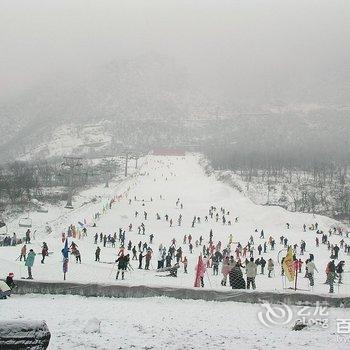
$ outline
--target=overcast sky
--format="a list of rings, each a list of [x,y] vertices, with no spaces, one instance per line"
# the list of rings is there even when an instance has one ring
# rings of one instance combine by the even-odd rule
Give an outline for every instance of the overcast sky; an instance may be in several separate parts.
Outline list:
[[[350,0],[274,0],[128,0],[22,0],[0,0],[0,97],[10,96],[55,76],[69,75],[73,72],[81,74],[116,59],[133,57],[140,54],[154,52],[172,57],[202,83],[229,90],[233,81],[244,89],[254,84],[259,88],[277,91],[286,86],[311,81],[338,81],[342,90],[350,80]]]

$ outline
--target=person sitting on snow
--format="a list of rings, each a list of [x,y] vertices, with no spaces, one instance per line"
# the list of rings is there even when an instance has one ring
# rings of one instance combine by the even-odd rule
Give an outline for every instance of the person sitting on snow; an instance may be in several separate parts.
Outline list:
[[[6,278],[6,283],[12,290],[15,286],[14,281],[13,282],[14,273],[10,272]]]

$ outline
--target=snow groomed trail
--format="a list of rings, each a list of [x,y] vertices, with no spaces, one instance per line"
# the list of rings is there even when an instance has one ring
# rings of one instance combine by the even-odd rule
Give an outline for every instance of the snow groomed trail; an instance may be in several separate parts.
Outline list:
[[[209,233],[213,229],[213,240],[215,244],[220,240],[224,248],[228,243],[231,234],[233,238],[232,252],[239,241],[244,246],[252,234],[255,242],[254,258],[258,258],[257,245],[262,244],[271,236],[276,240],[276,247],[274,251],[268,250],[263,256],[266,261],[271,257],[275,264],[275,272],[272,278],[258,274],[256,279],[257,291],[282,291],[283,287],[278,262],[278,253],[284,248],[279,243],[279,236],[288,237],[289,244],[299,244],[302,238],[306,243],[306,254],[301,256],[297,254],[303,261],[312,253],[319,272],[315,274],[315,287],[311,290],[308,279],[304,278],[304,265],[299,280],[298,288],[308,293],[327,293],[329,286],[323,284],[326,278],[324,270],[330,258],[330,253],[325,245],[315,248],[315,231],[303,231],[303,223],[308,226],[316,222],[326,234],[335,221],[326,217],[300,213],[292,213],[278,207],[257,206],[237,191],[225,184],[217,181],[213,176],[208,177],[199,163],[199,156],[190,154],[184,157],[146,156],[137,175],[107,189],[100,187],[86,191],[87,202],[98,195],[99,201],[83,206],[74,212],[64,211],[63,217],[61,211],[53,209],[49,214],[54,230],[50,235],[40,232],[28,248],[32,248],[40,255],[42,242],[46,241],[52,254],[46,259],[44,264],[40,263],[41,256],[37,255],[33,270],[34,279],[42,281],[63,281],[61,248],[63,248],[61,233],[67,231],[68,225],[84,221],[91,222],[93,214],[101,210],[101,206],[115,196],[123,196],[96,221],[97,227],[87,227],[87,237],[74,240],[78,246],[82,259],[82,264],[76,264],[72,255],[66,281],[79,282],[155,286],[167,286],[193,288],[196,262],[203,246],[195,247],[191,255],[188,244],[183,244],[184,235],[192,235],[194,243],[201,235],[204,239],[203,244],[208,245]],[[95,250],[94,237],[95,233],[111,234],[118,233],[120,227],[126,231],[126,244],[130,239],[134,247],[139,241],[149,243],[149,235],[154,234],[153,244],[149,244],[154,253],[149,271],[138,269],[138,261],[130,260],[133,270],[127,272],[125,281],[115,280],[116,269],[113,264],[119,250],[118,241],[115,248],[109,247],[104,248],[101,242],[97,242],[101,249],[101,262],[95,262]],[[177,278],[169,277],[160,277],[156,271],[158,246],[161,244],[169,249],[172,239],[176,239],[176,247],[181,246],[185,255],[188,259],[188,274],[183,273],[183,267],[181,263]],[[15,272],[15,278],[27,277],[24,262],[15,261],[20,252],[20,246],[14,247],[0,247],[0,275],[5,277],[8,272]],[[232,226],[210,218],[207,223],[204,219],[212,205],[219,211],[221,206],[231,213],[226,219],[232,221]],[[229,290],[229,286],[225,287],[221,286],[221,264],[218,276],[214,276],[209,268],[205,278],[205,289]],[[336,286],[335,293],[341,295],[350,295],[350,282],[348,273],[344,273],[343,285]],[[340,250],[339,260],[346,260],[346,272],[349,268],[349,256]],[[145,226],[145,235],[139,234],[137,229],[143,222]],[[339,245],[340,237],[336,235],[330,237],[330,241]],[[202,220],[191,228],[194,215]],[[43,225],[48,219],[43,217],[35,222]],[[165,215],[174,221],[172,227],[165,219]],[[13,227],[19,234],[24,235],[25,230]],[[265,239],[258,238],[262,229],[265,233]],[[180,227],[177,220],[181,213],[183,219]],[[183,210],[176,203],[178,198],[183,205]],[[127,229],[130,223],[134,226],[131,232]],[[161,220],[156,220],[156,213],[160,214]],[[143,216],[145,210],[147,214],[147,221]],[[53,218],[56,212],[59,219]],[[288,221],[290,229],[285,228]],[[349,239],[343,238],[349,244]],[[136,210],[139,214],[135,218]]]

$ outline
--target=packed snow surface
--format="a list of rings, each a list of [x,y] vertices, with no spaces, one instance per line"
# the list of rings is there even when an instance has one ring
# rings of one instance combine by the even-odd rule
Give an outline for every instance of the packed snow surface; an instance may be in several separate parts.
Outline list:
[[[337,319],[347,318],[349,311],[342,309],[328,309],[326,317],[329,321],[327,329],[315,325],[297,332],[291,330],[295,319],[287,324],[279,322],[266,326],[261,323],[258,316],[265,309],[260,305],[256,305],[227,302],[211,302],[187,300],[178,300],[164,297],[143,299],[87,298],[76,296],[41,296],[35,295],[15,296],[1,302],[1,316],[13,320],[24,319],[45,320],[52,335],[48,350],[69,349],[83,350],[98,349],[158,349],[217,349],[224,350],[238,349],[242,350],[249,349],[300,349],[337,350],[346,348],[345,339],[337,335]],[[299,308],[293,308],[293,313],[297,315]],[[86,332],[87,326],[92,332]]]
[[[213,240],[215,244],[221,241],[224,248],[227,244],[232,233],[233,241],[231,248],[233,253],[239,241],[244,247],[252,234],[255,242],[254,258],[258,258],[257,245],[262,244],[272,235],[276,241],[276,248],[272,252],[268,246],[267,252],[263,255],[266,261],[271,257],[275,263],[275,272],[272,278],[258,274],[256,279],[257,289],[262,291],[283,290],[278,261],[285,253],[280,242],[280,236],[288,237],[288,244],[299,244],[302,238],[306,243],[306,253],[300,257],[299,247],[297,257],[304,261],[313,252],[319,273],[315,273],[315,288],[310,290],[308,279],[304,278],[304,265],[297,286],[303,290],[320,293],[328,293],[329,286],[324,284],[325,278],[325,267],[330,258],[330,252],[325,245],[315,246],[316,231],[307,230],[303,233],[303,223],[308,226],[317,222],[320,227],[326,234],[335,221],[326,217],[300,213],[292,213],[278,207],[258,206],[236,190],[206,174],[199,161],[199,156],[190,154],[184,157],[147,156],[141,160],[139,169],[131,176],[120,182],[111,183],[110,188],[99,186],[82,193],[75,199],[74,210],[55,207],[50,207],[49,213],[32,213],[33,226],[32,232],[37,229],[35,236],[28,248],[33,248],[37,254],[33,270],[34,280],[51,281],[62,281],[62,245],[61,235],[72,224],[78,226],[78,222],[87,222],[87,237],[74,239],[81,253],[82,263],[77,265],[72,255],[69,263],[67,281],[80,282],[97,282],[135,285],[193,287],[196,262],[203,246],[195,247],[191,255],[188,244],[183,244],[184,235],[192,235],[194,243],[202,235],[204,239],[203,244],[208,245],[209,231],[213,229]],[[101,248],[101,262],[95,262],[95,250],[94,237],[95,233],[111,234],[118,233],[120,227],[126,231],[126,245],[130,239],[133,245],[137,245],[139,241],[149,243],[149,234],[154,234],[153,244],[150,245],[154,253],[149,271],[138,269],[138,261],[130,260],[133,270],[127,272],[125,281],[115,280],[116,268],[113,264],[119,251],[118,241],[115,248],[98,243]],[[156,271],[157,265],[158,248],[161,243],[168,248],[175,237],[177,247],[181,246],[188,259],[188,274],[183,273],[182,263],[177,278],[169,277],[159,277]],[[28,277],[23,261],[16,260],[20,253],[21,246],[15,247],[0,247],[0,276],[4,277],[10,272],[15,272],[15,278]],[[346,260],[343,284],[336,286],[335,294],[350,294],[349,265],[349,257],[341,248],[338,260]],[[204,221],[210,206],[215,206],[220,214],[221,206],[231,213],[227,217],[233,224],[229,225],[210,218]],[[218,276],[213,276],[210,268],[205,278],[205,288],[213,288],[223,290],[231,288],[221,286],[221,265]],[[51,253],[46,259],[44,264],[40,263],[42,241],[47,243]],[[23,237],[26,229],[20,227],[14,222],[9,227],[9,233],[16,232]],[[109,201],[117,196],[119,199],[103,213],[102,206],[108,206]],[[330,241],[338,244],[342,237],[332,234]],[[139,234],[137,228],[143,222],[145,226],[145,235]],[[48,235],[44,229],[47,221],[54,231]],[[201,221],[192,228],[191,224],[194,216],[200,217]],[[173,221],[173,227],[164,219],[167,213]],[[93,220],[93,215],[98,212],[102,214],[98,221]],[[265,239],[258,238],[262,229],[265,233]],[[180,227],[177,220],[181,213],[183,219]],[[178,198],[183,205],[183,210],[176,203]],[[160,214],[161,220],[156,220],[156,213]],[[88,226],[95,221],[98,227]],[[144,210],[149,216],[144,220]],[[130,223],[133,227],[130,233],[128,228]],[[345,242],[349,244],[349,239],[344,236]],[[142,318],[147,316],[141,309]],[[135,219],[135,210],[140,214]],[[285,228],[288,221],[290,229]],[[130,161],[130,168],[135,165]]]

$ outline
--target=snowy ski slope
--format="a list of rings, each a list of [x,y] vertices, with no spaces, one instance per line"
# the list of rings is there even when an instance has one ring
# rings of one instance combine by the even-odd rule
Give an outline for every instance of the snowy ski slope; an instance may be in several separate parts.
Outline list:
[[[271,256],[275,263],[275,275],[271,278],[267,278],[267,274],[256,276],[257,290],[268,291],[273,290],[282,291],[282,279],[280,275],[280,267],[277,262],[278,252],[284,248],[278,243],[281,235],[288,237],[290,244],[299,243],[301,239],[306,241],[306,254],[301,257],[303,261],[313,252],[319,273],[315,273],[315,287],[311,292],[328,293],[328,286],[324,285],[326,264],[329,260],[330,253],[325,245],[315,248],[316,231],[303,232],[303,224],[310,225],[318,221],[319,228],[326,232],[336,221],[326,217],[301,213],[292,213],[278,207],[269,207],[256,205],[237,191],[212,177],[208,177],[200,165],[198,155],[189,154],[184,157],[148,156],[142,159],[142,164],[138,172],[122,182],[114,183],[107,189],[102,186],[86,191],[77,198],[79,204],[85,201],[87,204],[72,211],[66,209],[50,207],[49,214],[35,213],[31,216],[33,220],[33,230],[37,227],[36,240],[29,246],[40,254],[42,241],[46,241],[52,254],[46,259],[45,264],[40,264],[41,256],[37,255],[32,274],[36,280],[54,281],[62,280],[61,233],[67,230],[68,225],[85,221],[92,223],[92,216],[115,196],[122,196],[121,200],[117,202],[101,216],[96,228],[87,227],[88,236],[82,239],[75,239],[82,257],[82,264],[76,264],[72,256],[67,277],[69,281],[112,283],[121,283],[129,285],[165,285],[183,287],[193,287],[195,263],[203,247],[194,248],[194,253],[190,255],[188,245],[182,244],[183,236],[191,234],[194,242],[202,235],[204,239],[204,245],[208,243],[210,229],[212,228],[214,244],[221,240],[223,248],[228,242],[231,233],[235,242],[241,242],[243,246],[248,242],[250,235],[254,235],[255,247],[266,240],[271,235],[276,239],[276,249],[263,255],[266,262]],[[124,281],[115,281],[115,268],[113,263],[117,256],[119,248],[105,247],[98,243],[102,250],[100,263],[94,261],[95,246],[93,237],[96,232],[110,234],[118,231],[120,227],[126,230],[126,242],[131,240],[135,246],[140,240],[149,243],[149,235],[154,233],[154,241],[151,246],[154,252],[149,271],[137,269],[138,261],[131,261],[134,271],[128,272]],[[155,270],[157,266],[157,253],[160,242],[168,248],[173,237],[189,259],[188,274],[184,274],[182,264],[177,278],[160,278]],[[27,276],[24,264],[16,260],[20,252],[20,246],[15,247],[0,247],[0,275],[5,277],[8,272],[15,272],[15,278]],[[232,226],[224,225],[209,218],[208,222],[203,221],[211,204],[219,209],[223,207],[231,212],[227,219],[232,221]],[[221,265],[218,276],[214,276],[209,268],[204,288],[229,289],[220,285],[221,277]],[[349,274],[344,272],[344,284],[335,287],[335,293],[350,295],[350,281]],[[308,280],[303,277],[305,268],[299,279],[299,289],[310,291]],[[19,229],[15,221],[9,228],[9,232],[16,232],[24,235],[25,229]],[[340,259],[346,261],[345,271],[349,271],[349,256],[340,250]],[[136,228],[143,222],[146,228],[146,235],[138,235]],[[43,231],[46,221],[54,229],[50,236]],[[194,216],[200,216],[201,222],[192,229],[191,224]],[[173,220],[173,228],[163,218],[167,213]],[[330,238],[331,243],[339,243],[341,236],[335,235]],[[183,218],[181,227],[177,226],[177,219],[180,213]],[[262,228],[265,233],[265,239],[258,239]],[[182,210],[175,204],[178,198],[183,205]],[[131,222],[134,230],[128,233],[128,227]],[[148,212],[148,219],[144,220],[143,211]],[[156,220],[156,213],[160,214],[162,220]],[[290,230],[286,228],[287,221],[291,226]],[[139,216],[135,218],[135,211],[140,212]],[[235,217],[239,218],[238,223],[233,222]],[[94,203],[90,202],[93,197],[97,199]],[[344,238],[349,245],[350,240]],[[232,244],[233,252],[236,244]]]

